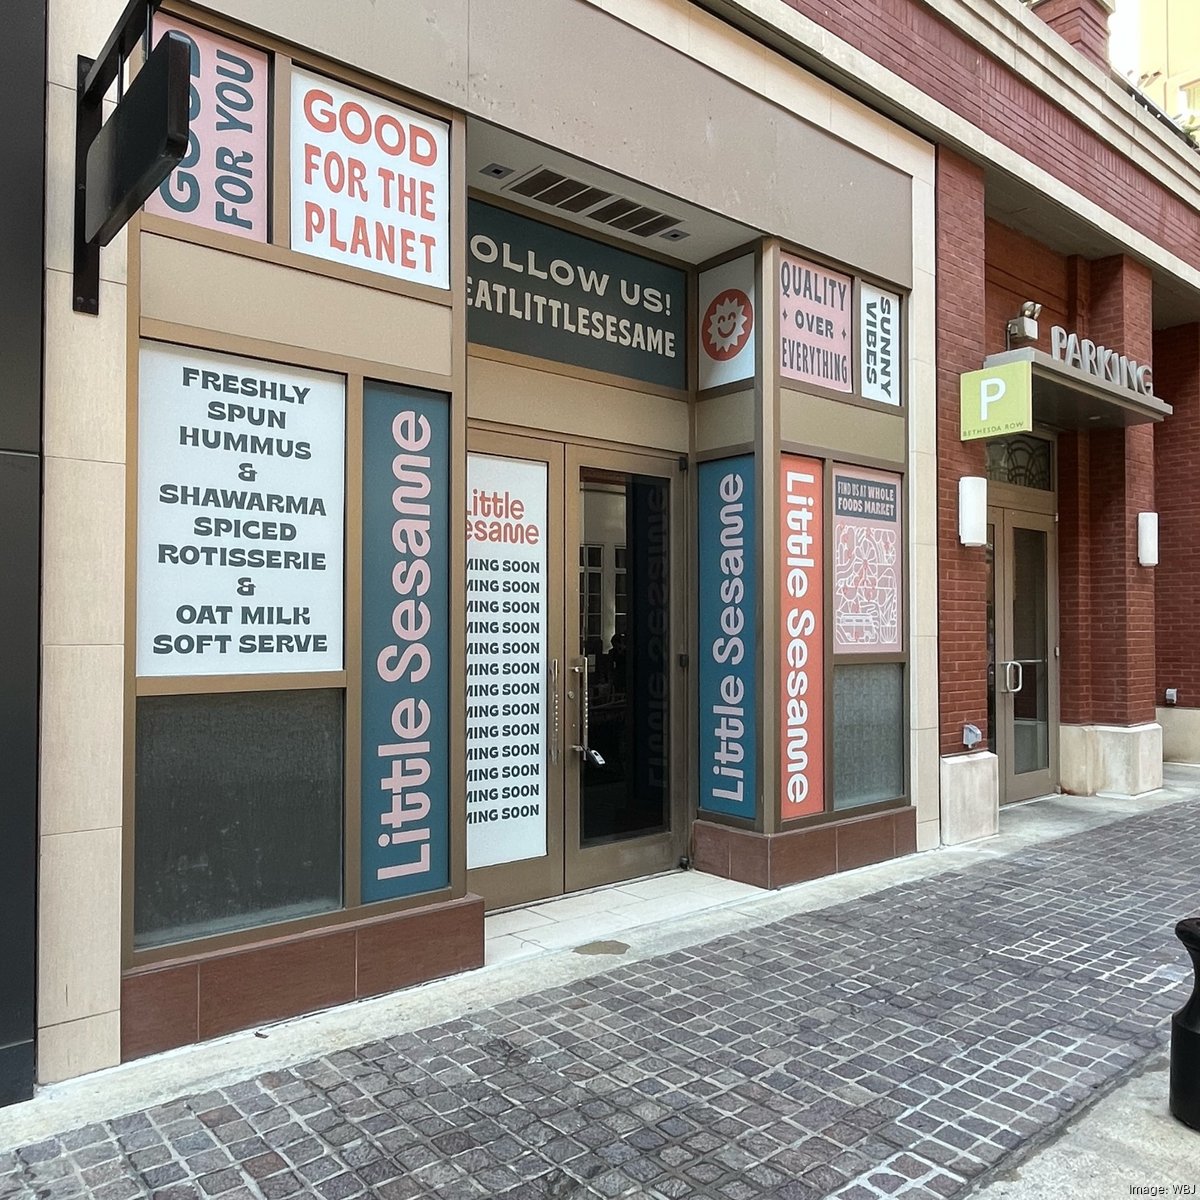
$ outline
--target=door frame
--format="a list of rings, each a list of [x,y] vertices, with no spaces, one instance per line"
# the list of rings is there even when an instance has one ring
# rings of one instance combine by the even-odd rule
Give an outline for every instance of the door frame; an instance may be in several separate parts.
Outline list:
[[[571,732],[564,742],[565,886],[571,892],[650,874],[675,866],[688,843],[686,802],[689,792],[686,713],[687,686],[679,658],[687,644],[685,588],[686,571],[684,529],[687,497],[677,455],[630,449],[605,449],[572,441],[567,443],[565,479],[567,548],[582,544],[580,470],[585,467],[659,477],[666,481],[668,500],[668,644],[666,648],[667,706],[668,828],[663,832],[584,847],[582,843],[582,772],[569,764],[582,761],[578,751],[571,748],[580,745],[582,705],[571,684],[579,677],[569,672],[564,727]],[[580,614],[579,575],[568,572],[566,630],[568,650],[575,649],[572,634],[579,629]],[[581,656],[568,653],[568,669]]]
[[[544,462],[547,466],[547,547],[546,748],[546,855],[468,870],[468,888],[483,897],[488,910],[525,904],[670,869],[683,855],[689,836],[690,759],[687,752],[687,681],[681,660],[688,644],[686,509],[688,499],[677,453],[600,444],[557,432],[468,422],[466,454]],[[579,593],[578,546],[582,544],[579,475],[581,466],[664,478],[668,488],[669,623],[668,666],[668,829],[660,833],[587,847],[580,846],[581,813],[580,756],[572,747],[580,744],[578,676],[570,669],[578,659]]]
[[[993,690],[994,743],[998,760],[999,803],[1014,803],[1055,792],[1059,783],[1060,680],[1057,517],[1054,512],[1000,503],[989,503],[987,519],[993,530],[993,599],[995,644],[993,652],[994,669],[988,686]],[[1047,767],[1019,774],[1015,773],[1015,693],[1002,686],[1000,664],[1015,661],[1013,624],[1014,572],[1013,531],[1018,528],[1038,530],[1046,534],[1047,735]]]

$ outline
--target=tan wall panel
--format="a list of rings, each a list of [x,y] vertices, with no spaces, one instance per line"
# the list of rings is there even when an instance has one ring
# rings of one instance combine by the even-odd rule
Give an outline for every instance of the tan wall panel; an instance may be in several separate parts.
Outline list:
[[[784,389],[781,393],[780,427],[782,440],[825,449],[854,458],[861,457],[879,459],[903,465],[905,454],[905,423],[902,415]]]
[[[743,392],[700,401],[696,404],[695,429],[695,451],[699,453],[731,446],[743,445],[754,441],[755,396],[753,392]]]
[[[142,317],[443,375],[451,372],[452,321],[450,308],[251,258],[232,255],[198,245],[146,234],[142,241]]]
[[[291,0],[216,0],[213,6],[232,17],[271,32],[551,146],[563,148],[618,173],[904,286],[912,283],[910,177],[847,141],[781,110],[763,96],[581,0],[544,0],[537,4],[514,4],[509,0],[418,0],[390,6],[371,0],[344,0],[338,5],[297,5]],[[580,97],[613,96],[619,91],[620,105],[599,108]],[[563,47],[588,47],[563,71]],[[719,36],[753,45],[741,33],[716,25]],[[887,122],[868,121],[877,140]],[[702,28],[712,33],[711,17]]]
[[[528,426],[541,430],[687,453],[689,446],[688,406],[685,402],[474,356],[468,360],[468,416],[473,419]]]

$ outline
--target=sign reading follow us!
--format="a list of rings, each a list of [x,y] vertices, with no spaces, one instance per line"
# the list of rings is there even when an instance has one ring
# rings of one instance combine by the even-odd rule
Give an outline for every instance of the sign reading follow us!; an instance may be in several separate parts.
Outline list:
[[[961,441],[997,437],[1032,430],[1032,372],[1030,362],[1016,362],[963,374],[960,378],[960,407]]]

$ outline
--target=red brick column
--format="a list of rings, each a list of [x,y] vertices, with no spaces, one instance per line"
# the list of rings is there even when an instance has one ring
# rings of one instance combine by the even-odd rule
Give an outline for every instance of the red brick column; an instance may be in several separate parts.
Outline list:
[[[1155,570],[1156,652],[1156,699],[1161,702],[1165,688],[1178,688],[1180,707],[1200,708],[1200,508],[1195,492],[1196,464],[1200,462],[1200,326],[1194,323],[1157,332],[1154,336],[1155,393],[1173,405],[1174,414],[1155,430],[1155,466],[1157,509],[1160,521],[1160,564]]]
[[[1060,721],[1066,724],[1086,724],[1091,718],[1092,706],[1091,681],[1093,615],[1091,570],[1092,550],[1090,511],[1091,441],[1088,434],[1064,434],[1058,438],[1058,508],[1060,688]]]
[[[1033,11],[1069,43],[1107,72],[1110,68],[1108,50],[1109,37],[1108,20],[1113,7],[1104,0],[1042,0],[1033,6]]]
[[[985,239],[984,178],[982,169],[941,146],[937,152],[937,395],[940,741],[942,754],[963,752],[962,725],[971,721],[986,733],[987,697],[987,654],[986,631],[987,571],[985,549],[961,547],[957,533],[958,481],[962,476],[985,474],[984,443],[960,441],[959,375],[980,368],[985,354]]]
[[[1125,725],[1154,720],[1155,598],[1155,569],[1141,567],[1137,560],[1137,513],[1154,509],[1154,429],[1149,424],[1091,434],[1090,512],[1091,562],[1091,722]],[[1124,255],[1092,263],[1090,337],[1143,363],[1152,361],[1152,284],[1149,269]],[[1060,592],[1074,585],[1074,580],[1060,578]]]

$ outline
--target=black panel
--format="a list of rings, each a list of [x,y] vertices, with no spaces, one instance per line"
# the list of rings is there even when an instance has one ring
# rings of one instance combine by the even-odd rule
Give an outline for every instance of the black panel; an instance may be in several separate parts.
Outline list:
[[[137,705],[135,883],[134,918],[136,947],[149,947],[280,922],[342,907],[343,817],[343,693],[336,689],[140,697]]]
[[[5,115],[0,131],[0,150],[5,167],[0,173],[0,277],[0,360],[4,365],[4,386],[0,409],[0,450],[39,451],[41,431],[41,354],[42,350],[45,93],[45,0],[24,0],[6,7],[3,36],[0,40],[0,111]]]
[[[0,973],[0,1095],[15,1099],[32,1094],[32,1074],[12,1077],[7,1070],[23,1071],[31,1060],[35,1018],[36,856],[38,733],[39,552],[38,521],[40,470],[37,457],[0,451],[0,550],[5,565],[0,575],[0,755],[0,909],[3,916],[3,961]],[[29,1054],[16,1049],[25,1043]]]
[[[0,975],[0,1105],[27,1098],[33,1093],[36,978],[36,871],[37,823],[40,470],[44,288],[43,281],[45,172],[46,0],[26,0],[6,7],[4,35],[0,40],[0,158],[5,164],[0,176],[0,355],[4,376],[0,397],[0,628],[0,876],[3,960]]]

